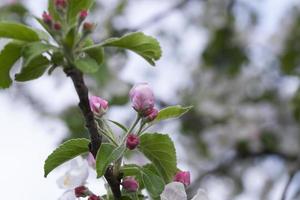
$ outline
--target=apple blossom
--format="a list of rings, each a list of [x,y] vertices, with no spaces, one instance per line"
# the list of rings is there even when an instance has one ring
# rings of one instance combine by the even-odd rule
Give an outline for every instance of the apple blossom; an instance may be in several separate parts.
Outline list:
[[[185,190],[185,186],[180,182],[171,182],[165,186],[164,190],[160,196],[161,198],[161,200],[187,200],[187,195]],[[198,189],[197,194],[190,200],[209,200],[209,199],[206,193],[202,188]]]
[[[175,183],[176,182],[180,182],[182,183],[187,187],[189,184],[190,186],[190,172],[186,171],[181,171],[177,172],[174,178]]]
[[[108,102],[105,100],[97,96],[92,96],[89,98],[90,106],[92,111],[99,116],[101,116],[105,114],[108,108]]]
[[[87,157],[87,161],[90,167],[95,168],[96,166],[96,161],[93,155],[91,155],[93,154],[89,152]]]
[[[159,112],[158,109],[154,108],[150,108],[152,109],[148,109],[145,113],[146,117],[145,118],[147,122],[150,122],[154,120],[157,116]]]
[[[65,189],[67,191],[61,196],[60,200],[74,200],[77,198],[70,198],[72,197],[71,193],[73,193],[73,196],[76,197],[75,194],[75,188],[81,186],[85,184],[89,174],[88,170],[88,166],[87,162],[80,157],[76,157],[78,158],[71,160],[70,167],[70,169],[61,177],[57,180],[57,184],[61,189]]]
[[[58,200],[76,200],[77,198],[75,195],[74,191],[72,190],[68,190],[66,191],[60,196]]]
[[[139,113],[142,115],[146,114],[145,113],[148,109],[152,109],[154,106],[154,101],[155,101],[153,92],[152,90],[147,83],[142,83],[134,86],[130,91],[129,95],[132,103],[132,107]]]

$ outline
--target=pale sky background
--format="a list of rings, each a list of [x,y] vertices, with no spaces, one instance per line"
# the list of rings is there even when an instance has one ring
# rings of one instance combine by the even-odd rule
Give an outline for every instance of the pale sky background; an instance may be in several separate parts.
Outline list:
[[[60,169],[49,175],[46,180],[43,176],[43,163],[48,154],[53,150],[65,133],[66,129],[60,121],[54,119],[40,120],[40,116],[28,105],[20,101],[15,101],[14,96],[10,96],[7,91],[0,91],[0,131],[2,135],[0,142],[0,156],[1,160],[0,171],[0,177],[1,199],[21,200],[51,200],[56,199],[64,192],[56,186],[56,180],[64,171],[64,169]],[[176,66],[178,64],[169,60],[172,55],[168,54],[168,48],[162,41],[162,48],[165,53],[155,69],[149,67],[147,68],[139,66],[145,66],[144,61],[134,54],[130,54],[130,60],[127,66],[121,73],[122,78],[131,82],[149,82],[153,87],[157,96],[167,100],[171,100],[176,96],[173,89],[185,83],[184,70],[184,66]],[[74,104],[78,101],[72,85],[69,80],[64,83],[58,88],[51,77],[45,76],[28,84],[32,88],[31,92],[39,97],[48,103],[49,108],[55,111],[59,111],[67,105]],[[266,37],[274,31],[274,27],[278,26],[279,22],[286,10],[291,4],[297,2],[297,0],[265,0],[255,5],[260,10],[263,17],[262,23],[254,36],[257,42],[263,42]],[[156,14],[161,12],[174,2],[173,0],[131,0],[132,4],[128,12],[129,27],[140,24]],[[199,32],[192,30],[188,30],[182,35],[187,38],[186,43],[192,48],[186,54],[187,59],[193,56],[189,52],[196,52],[205,42],[206,35],[203,33],[203,38],[199,38]],[[26,0],[26,4],[36,15],[40,15],[45,8],[45,0]],[[180,27],[180,16],[175,12],[167,18],[161,21],[157,26],[169,26],[175,23]],[[217,186],[210,186],[217,188],[208,191],[212,200],[222,200],[222,195],[226,193],[226,188]],[[263,177],[262,171],[256,170],[249,173],[249,178]],[[251,193],[260,186],[253,184],[248,187]],[[144,31],[149,34],[155,33],[155,26],[146,30]],[[238,200],[254,200],[255,198],[241,196]],[[170,80],[170,77],[176,77],[177,75],[184,78]],[[173,26],[174,31],[180,31],[180,28]],[[277,187],[281,188],[285,180]],[[145,76],[149,73],[154,76]],[[184,163],[180,164],[185,167]],[[278,193],[281,192],[279,188]],[[218,192],[211,192],[217,190]]]

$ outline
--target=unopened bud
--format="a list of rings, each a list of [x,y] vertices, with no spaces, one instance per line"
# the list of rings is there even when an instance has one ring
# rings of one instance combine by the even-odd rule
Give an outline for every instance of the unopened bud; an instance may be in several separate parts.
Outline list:
[[[139,184],[135,178],[133,177],[127,176],[129,177],[125,177],[122,182],[121,185],[122,183],[123,188],[129,192],[136,192],[138,190],[139,186]]]
[[[105,114],[108,108],[108,102],[105,100],[97,96],[91,96],[89,99],[89,101],[91,109],[96,115],[101,116]]]
[[[52,26],[52,16],[46,12],[44,12],[42,16],[44,23],[50,26]]]
[[[157,116],[159,112],[158,109],[154,108],[150,108],[152,109],[148,109],[145,113],[145,118],[147,122],[150,122],[154,120]]]
[[[62,10],[66,8],[67,7],[67,3],[66,0],[55,0],[55,5],[57,9],[58,10]]]
[[[139,144],[140,142],[140,140],[138,136],[133,134],[129,134],[127,137],[126,144],[127,148],[131,150],[135,149]]]
[[[175,183],[176,182],[180,182],[182,183],[187,187],[189,184],[190,186],[190,172],[188,171],[181,171],[177,172],[174,178]]]
[[[54,23],[54,29],[58,31],[61,30],[62,27],[60,23],[59,22],[55,22],[57,23]]]
[[[100,197],[93,194],[89,196],[88,200],[101,200],[101,198]]]
[[[78,187],[77,187],[73,190],[75,190],[75,196],[78,197],[87,197],[89,194],[90,193],[88,188],[84,186],[80,186]]]
[[[88,11],[86,10],[82,10],[80,13],[79,17],[80,21],[84,21],[88,15]]]
[[[87,33],[91,33],[94,29],[94,27],[95,27],[93,23],[85,22],[83,25],[83,31]]]
[[[154,100],[154,95],[152,90],[147,83],[143,83],[141,84],[135,85],[130,91],[129,95],[132,103],[132,107],[139,113],[143,116],[145,115],[144,112],[146,112],[148,110],[153,108],[154,106],[155,98]]]

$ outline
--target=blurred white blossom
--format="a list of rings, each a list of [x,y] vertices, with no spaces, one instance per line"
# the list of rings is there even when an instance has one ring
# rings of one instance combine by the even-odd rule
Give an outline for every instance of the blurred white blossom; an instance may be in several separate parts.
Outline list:
[[[160,195],[161,199],[162,200],[187,200],[187,196],[184,185],[182,183],[178,182],[171,182],[165,186],[165,188],[162,194]],[[200,188],[197,193],[192,199],[193,200],[209,200],[205,191],[204,190]]]
[[[89,169],[87,161],[82,159],[81,157],[76,157],[78,158],[73,159],[70,164],[70,167],[64,175],[57,180],[57,184],[59,188],[63,189],[67,189],[66,190],[59,199],[60,200],[74,200],[76,199],[75,195],[74,190],[77,187],[85,184],[89,174]]]

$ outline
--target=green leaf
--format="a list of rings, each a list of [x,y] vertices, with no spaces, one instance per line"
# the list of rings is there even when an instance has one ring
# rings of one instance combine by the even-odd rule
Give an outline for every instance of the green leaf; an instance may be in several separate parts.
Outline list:
[[[156,198],[160,195],[164,188],[164,183],[163,179],[149,168],[150,164],[147,165],[142,167],[139,166],[134,164],[130,164],[122,167],[121,172],[124,173],[124,177],[129,176],[134,176],[135,178],[139,183],[139,189],[143,189],[145,187],[149,193],[152,198]]]
[[[183,107],[179,105],[175,105],[177,106],[171,106],[163,109],[159,111],[158,115],[152,123],[156,123],[161,121],[164,120],[170,119],[172,118],[176,118],[180,117],[190,110],[193,107],[191,106],[187,107]]]
[[[9,73],[11,69],[17,60],[21,57],[21,54],[22,46],[25,44],[22,42],[13,41],[13,42],[8,43],[0,53],[0,88],[7,88],[11,85],[12,81]]]
[[[30,43],[23,48],[22,53],[25,58],[24,66],[26,67],[32,60],[44,53],[54,48],[52,45],[45,44],[40,42],[33,42],[35,43]]]
[[[104,175],[105,172],[108,166],[113,162],[119,159],[124,153],[126,149],[125,145],[120,146],[116,148],[112,145],[108,143],[103,143],[99,149],[97,154],[96,161],[96,166],[97,178],[99,178]]]
[[[94,47],[96,48],[92,48],[85,51],[85,53],[86,53],[98,63],[98,65],[102,65],[104,61],[104,52],[102,47]]]
[[[150,196],[154,199],[158,198],[164,189],[164,184],[165,186],[163,179],[159,176],[158,176],[151,171],[145,168],[143,168],[141,172],[142,176],[142,180]]]
[[[134,32],[136,33],[131,33],[124,36],[120,38],[111,38],[103,42],[102,46],[110,46],[124,48],[133,51],[141,56],[146,60],[152,65],[154,66],[156,61],[161,57],[161,49],[158,41],[154,38],[150,36],[148,36],[141,32]]]
[[[173,178],[174,174],[176,173],[177,169],[176,165],[177,165],[176,153],[175,148],[173,142],[168,135],[161,134],[157,133],[146,133],[140,137],[140,141],[139,150],[154,164],[158,171],[165,181],[166,183],[170,182]]]
[[[94,4],[94,0],[69,0],[68,3],[69,3],[68,7],[67,16],[67,20],[70,25],[74,25],[77,22],[78,18],[78,14],[83,10],[89,10],[92,6]]]
[[[50,63],[48,59],[45,57],[41,55],[39,55],[39,56],[31,60],[28,64],[24,65],[20,73],[16,74],[14,79],[21,82],[28,81],[39,78],[41,76],[42,76],[49,66]]]
[[[83,72],[86,73],[93,73],[97,72],[100,66],[98,64],[95,60],[88,56],[84,57],[86,58],[81,58],[75,61],[75,66]]]
[[[0,38],[7,38],[25,41],[29,41],[31,42],[40,40],[38,33],[29,27],[21,24],[9,22],[1,22],[0,25]]]
[[[76,26],[73,26],[73,27],[69,29],[64,40],[64,42],[67,48],[68,47],[70,49],[72,49],[74,47],[76,39]]]
[[[89,148],[88,146],[90,142],[88,139],[84,139],[82,138],[80,139],[72,139],[68,141],[67,141],[61,145],[49,155],[45,162],[44,167],[44,175],[46,178],[48,174],[54,169],[65,162],[76,157],[77,156],[81,155],[81,154],[89,152]]]

